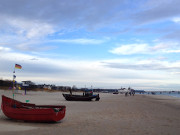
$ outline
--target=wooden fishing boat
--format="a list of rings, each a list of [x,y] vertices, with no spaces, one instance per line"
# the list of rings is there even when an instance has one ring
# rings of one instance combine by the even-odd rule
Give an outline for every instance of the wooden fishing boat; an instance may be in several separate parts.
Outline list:
[[[119,92],[113,92],[113,94],[119,94]]]
[[[92,89],[90,90],[88,89],[84,90],[83,95],[74,95],[73,96],[72,91],[70,88],[70,94],[63,94],[64,98],[69,101],[92,101],[90,100],[95,99],[97,101],[101,100],[100,99],[99,94],[95,95],[93,95],[93,90]]]
[[[29,103],[24,103],[10,98],[3,95],[2,96],[2,101],[1,108],[4,114],[9,118],[16,120],[28,121],[33,122],[56,122],[61,120],[65,117],[66,107],[67,106],[49,105],[37,105]]]
[[[63,94],[64,98],[69,101],[91,101],[92,99],[96,99],[94,100],[99,101],[100,98],[98,93],[98,95],[87,96],[83,95],[75,95],[67,94]]]

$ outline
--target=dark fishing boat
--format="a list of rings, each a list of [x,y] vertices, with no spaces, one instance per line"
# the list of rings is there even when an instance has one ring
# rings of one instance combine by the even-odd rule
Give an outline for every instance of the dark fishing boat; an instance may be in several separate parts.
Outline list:
[[[63,94],[63,96],[64,96],[66,100],[71,101],[92,101],[90,100],[95,99],[97,101],[99,101],[100,97],[99,99],[99,95],[86,96],[80,95],[75,95],[67,94]]]
[[[67,106],[49,105],[37,105],[29,103],[24,103],[10,98],[3,95],[2,96],[2,101],[1,108],[4,114],[9,118],[16,120],[28,121],[33,122],[56,122],[61,120],[65,117],[66,107]]]
[[[83,92],[83,95],[73,95],[71,90],[70,93],[71,94],[63,94],[64,98],[69,101],[91,101],[92,99],[96,99],[94,100],[99,101],[100,99],[99,94],[95,95],[94,96],[92,90],[88,91],[90,90],[86,90],[84,94]]]
[[[119,94],[119,92],[113,92],[113,94]]]

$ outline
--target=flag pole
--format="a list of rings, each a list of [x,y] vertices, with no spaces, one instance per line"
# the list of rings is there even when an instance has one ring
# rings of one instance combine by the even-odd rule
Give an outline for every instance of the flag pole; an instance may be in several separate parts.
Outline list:
[[[14,78],[15,71],[15,67],[14,65],[13,77],[13,100],[14,98],[14,88],[15,76]]]
[[[16,68],[21,69],[23,67],[21,65],[17,64],[15,64],[13,74],[13,98],[14,100],[15,93],[14,92],[15,80],[16,76],[15,75],[15,70]]]

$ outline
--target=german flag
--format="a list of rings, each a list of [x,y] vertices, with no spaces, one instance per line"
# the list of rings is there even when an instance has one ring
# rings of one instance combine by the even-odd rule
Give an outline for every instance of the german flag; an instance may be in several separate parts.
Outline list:
[[[22,68],[22,66],[18,64],[15,64],[15,68],[20,69]]]

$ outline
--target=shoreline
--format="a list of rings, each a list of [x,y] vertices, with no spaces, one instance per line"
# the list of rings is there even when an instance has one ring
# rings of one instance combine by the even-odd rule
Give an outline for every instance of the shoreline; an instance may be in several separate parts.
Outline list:
[[[30,99],[30,103],[43,104],[57,104],[66,105],[67,109],[65,118],[61,121],[57,123],[29,123],[20,121],[16,121],[10,120],[3,116],[2,111],[0,114],[0,133],[3,133],[5,135],[12,135],[15,133],[21,135],[30,135],[34,134],[41,135],[56,134],[61,133],[61,135],[69,135],[92,134],[92,133],[96,135],[100,134],[107,135],[111,134],[116,135],[138,135],[142,134],[153,135],[170,135],[168,134],[179,135],[180,133],[180,115],[179,111],[180,107],[180,99],[172,97],[161,95],[139,95],[124,97],[126,96],[118,94],[116,95],[108,93],[100,93],[100,101],[83,102],[75,101],[66,101],[63,97],[61,92],[55,92],[51,93],[47,92],[28,92],[28,94],[24,96],[20,94],[16,95],[16,99],[24,102],[26,99]],[[4,94],[11,97],[12,92],[7,92],[1,91],[0,95]]]

